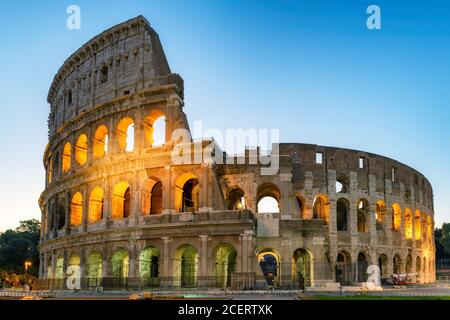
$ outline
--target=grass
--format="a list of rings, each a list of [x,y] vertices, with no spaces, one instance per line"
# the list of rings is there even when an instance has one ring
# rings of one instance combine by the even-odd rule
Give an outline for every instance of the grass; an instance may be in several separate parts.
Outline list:
[[[450,296],[371,296],[367,295],[351,296],[327,296],[321,295],[323,296],[312,296],[311,299],[322,300],[450,300]]]

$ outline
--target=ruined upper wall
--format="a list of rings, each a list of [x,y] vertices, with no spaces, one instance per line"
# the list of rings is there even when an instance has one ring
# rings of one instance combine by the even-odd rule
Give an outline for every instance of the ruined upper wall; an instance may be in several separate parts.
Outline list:
[[[172,74],[157,34],[150,26],[148,22],[143,16],[139,16],[117,25],[101,33],[86,43],[66,60],[55,76],[50,88],[47,99],[51,106],[48,124],[50,137],[65,123],[88,111],[98,104],[147,88],[173,83],[177,84],[182,91],[183,81],[178,75]]]

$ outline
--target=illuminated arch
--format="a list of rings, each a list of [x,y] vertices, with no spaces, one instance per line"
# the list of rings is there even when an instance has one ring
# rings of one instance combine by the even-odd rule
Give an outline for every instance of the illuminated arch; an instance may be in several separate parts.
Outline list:
[[[227,206],[228,210],[238,210],[245,209],[245,201],[244,192],[241,188],[237,187],[233,187],[228,193],[227,200]]]
[[[66,142],[63,149],[62,160],[62,172],[65,173],[69,171],[71,167],[71,146],[70,142]]]
[[[121,181],[115,185],[113,190],[112,203],[112,218],[117,219],[129,217],[131,208],[131,191],[129,183],[125,181]]]
[[[306,287],[311,287],[314,279],[313,273],[314,269],[313,257],[312,253],[308,250],[303,248],[299,248],[294,251],[292,258],[292,281],[294,286],[302,290]]]
[[[163,207],[162,199],[163,189],[162,182],[158,178],[154,177],[150,177],[143,182],[141,190],[141,211],[143,215],[159,214],[162,213]]]
[[[94,135],[93,148],[93,154],[95,159],[99,159],[104,157],[107,154],[108,150],[108,128],[104,125],[100,125],[96,130]]]
[[[100,187],[96,187],[91,191],[90,195],[89,204],[89,210],[88,219],[89,223],[94,223],[101,220],[103,217],[103,199],[104,193],[102,188]]]
[[[199,193],[200,189],[199,180],[195,174],[191,173],[184,173],[177,178],[175,182],[175,207],[178,212],[182,212],[191,211],[196,212],[199,208]]]
[[[147,247],[140,252],[139,257],[139,276],[141,279],[141,285],[151,288],[152,287],[158,286],[159,282],[159,264],[160,252],[158,248],[152,247]]]
[[[163,145],[166,142],[165,137],[165,128],[166,122],[164,113],[158,109],[153,109],[147,116],[144,121],[144,131],[146,143],[146,146],[152,147],[153,146]]]
[[[185,244],[177,248],[173,265],[173,271],[174,279],[173,286],[176,287],[193,288],[197,286],[198,266],[198,255],[197,251],[195,247],[189,244]]]
[[[329,219],[329,202],[326,196],[322,195],[319,195],[315,197],[313,204],[313,218],[316,219],[322,219],[327,221],[328,223]]]
[[[384,201],[380,200],[376,202],[376,210],[375,214],[376,222],[381,223],[383,223],[385,219],[386,210],[386,206]]]
[[[76,192],[73,196],[72,198],[71,205],[70,218],[70,222],[72,226],[76,226],[81,225],[82,221],[83,209],[83,198],[81,193],[80,192]]]
[[[97,287],[101,286],[102,274],[102,256],[99,252],[95,251],[93,251],[88,255],[87,262],[87,268],[86,273],[87,271],[88,285],[90,287]]]
[[[421,214],[419,210],[416,210],[415,213],[414,221],[415,225],[415,240],[421,240],[422,238],[422,227]]]
[[[410,240],[408,239],[412,239],[412,219],[413,219],[411,211],[409,208],[406,208],[405,211],[405,239]]]
[[[427,238],[429,239],[433,239],[433,225],[432,221],[431,216],[428,215],[427,218]]]
[[[118,283],[120,285],[126,284],[125,283],[128,278],[129,270],[129,254],[127,250],[123,248],[118,248],[114,253],[112,257],[112,274],[115,279]]]
[[[219,288],[230,287],[231,283],[231,275],[235,270],[236,266],[236,262],[237,252],[233,246],[227,243],[224,243],[219,245],[215,248],[213,256],[215,259],[215,268],[216,286]]]
[[[75,158],[77,162],[79,165],[83,165],[87,162],[88,146],[88,138],[86,134],[81,134],[78,138],[75,147]]]
[[[279,285],[281,277],[280,271],[281,269],[281,257],[279,253],[275,250],[271,248],[266,248],[261,250],[257,254],[257,260],[268,285],[268,286],[272,287],[276,287]]]
[[[399,231],[401,226],[401,208],[399,204],[395,203],[392,206],[392,229],[396,231]]]
[[[116,139],[118,146],[119,152],[129,152],[133,151],[134,147],[134,124],[133,120],[129,117],[123,117],[119,122],[116,129]]]

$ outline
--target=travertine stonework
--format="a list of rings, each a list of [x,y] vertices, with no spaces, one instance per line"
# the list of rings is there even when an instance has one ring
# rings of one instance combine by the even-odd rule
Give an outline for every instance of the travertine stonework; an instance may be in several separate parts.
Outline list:
[[[416,170],[391,159],[361,151],[305,144],[279,144],[279,169],[276,175],[261,175],[261,164],[250,164],[250,150],[243,159],[246,164],[235,164],[228,159],[226,164],[205,161],[194,164],[174,164],[170,157],[175,144],[171,139],[174,129],[189,129],[184,109],[182,77],[171,72],[157,34],[143,17],[139,16],[109,29],[89,41],[66,60],[54,78],[48,96],[51,111],[49,117],[49,142],[45,151],[46,187],[39,200],[42,213],[41,258],[40,279],[54,279],[53,285],[70,275],[68,266],[80,266],[82,288],[210,287],[265,288],[267,284],[287,288],[331,286],[337,282],[354,286],[368,280],[366,270],[369,265],[380,265],[383,280],[395,272],[416,274],[418,283],[435,282],[435,266],[433,192],[429,181]],[[156,146],[153,142],[153,123],[165,116],[165,144]],[[266,196],[279,203],[279,212],[269,213],[258,212],[258,201]],[[134,148],[129,150],[129,128],[134,125]],[[212,140],[196,141],[196,148],[205,148]]]

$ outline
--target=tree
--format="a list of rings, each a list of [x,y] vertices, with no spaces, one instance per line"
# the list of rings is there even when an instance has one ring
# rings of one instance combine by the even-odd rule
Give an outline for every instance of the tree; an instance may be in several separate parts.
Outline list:
[[[450,255],[450,223],[445,223],[442,225],[442,229],[437,229],[436,235],[436,239],[439,235],[439,241],[436,241],[436,248],[438,251],[438,242],[440,246],[441,246],[445,253],[447,259]]]
[[[39,221],[35,219],[21,221],[19,226],[14,230],[7,230],[0,234],[0,269],[10,273],[20,274],[24,274],[24,262],[28,260],[32,262],[32,266],[26,272],[32,275],[37,276],[39,268],[39,253],[37,247],[39,243],[40,233],[40,225]]]

